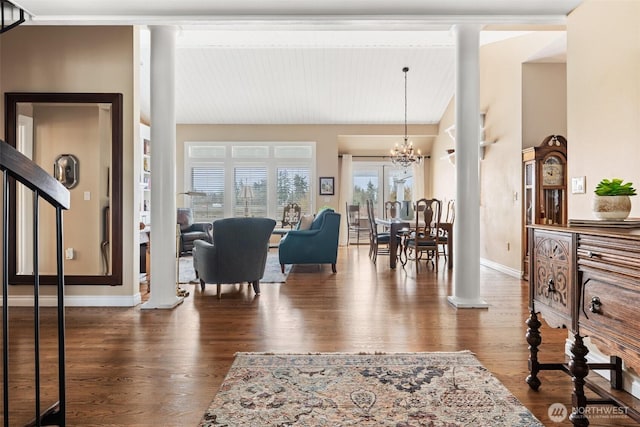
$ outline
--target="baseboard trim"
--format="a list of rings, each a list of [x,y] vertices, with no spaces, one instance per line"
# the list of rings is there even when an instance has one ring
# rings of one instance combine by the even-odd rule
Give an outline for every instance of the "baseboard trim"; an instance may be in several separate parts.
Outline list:
[[[65,307],[132,307],[141,303],[141,297],[140,292],[130,296],[65,296]],[[29,294],[24,296],[10,296],[8,305],[16,307],[34,307],[34,298]],[[41,307],[53,307],[57,306],[57,296],[40,296],[39,300]]]
[[[481,299],[472,299],[460,298],[456,296],[448,296],[447,299],[450,304],[456,308],[460,309],[479,308],[483,309],[489,307],[489,304],[485,301]]]
[[[480,264],[487,267],[503,273],[518,279],[522,278],[522,271],[514,269],[492,261],[488,260],[489,259],[480,258]]]

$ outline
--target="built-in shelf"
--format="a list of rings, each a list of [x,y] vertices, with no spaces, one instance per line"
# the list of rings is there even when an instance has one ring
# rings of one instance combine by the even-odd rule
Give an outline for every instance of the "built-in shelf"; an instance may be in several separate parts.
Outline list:
[[[150,215],[150,199],[151,177],[150,167],[151,153],[150,128],[142,123],[140,126],[140,137],[142,142],[141,155],[140,189],[140,204],[139,208],[140,216],[140,222],[149,225],[151,220]]]
[[[485,150],[486,147],[493,144],[497,142],[496,140],[490,141],[486,141],[485,128],[486,113],[480,113],[480,135],[481,135],[479,144],[480,148],[479,154],[480,160],[484,160]],[[455,149],[447,149],[447,155],[440,158],[448,161],[453,165],[455,165]],[[444,130],[444,132],[447,133],[454,143],[456,139],[455,130],[456,130],[455,123]]]

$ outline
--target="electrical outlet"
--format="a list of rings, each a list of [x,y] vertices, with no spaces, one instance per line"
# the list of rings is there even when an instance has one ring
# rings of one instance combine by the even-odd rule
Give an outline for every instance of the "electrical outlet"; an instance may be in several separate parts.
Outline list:
[[[70,260],[74,259],[74,249],[72,248],[67,248],[65,251],[65,259]]]

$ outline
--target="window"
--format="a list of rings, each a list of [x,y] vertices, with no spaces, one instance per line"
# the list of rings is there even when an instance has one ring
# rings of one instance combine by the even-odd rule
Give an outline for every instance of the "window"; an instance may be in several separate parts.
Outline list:
[[[413,175],[408,171],[398,170],[397,168],[385,167],[384,170],[385,180],[387,187],[384,193],[388,194],[388,200],[393,201],[408,201],[412,200]]]
[[[278,218],[282,218],[283,211],[283,207],[290,203],[297,203],[301,208],[301,212],[311,213],[310,199],[309,195],[311,178],[309,168],[299,167],[279,167],[277,170],[277,192],[278,210],[277,212]]]
[[[315,180],[315,143],[311,142],[186,142],[185,147],[185,191],[191,190],[206,193],[206,196],[192,196],[188,202],[194,210],[194,221],[212,221],[223,217],[242,216],[270,217],[278,220],[282,219],[283,206],[294,201],[300,205],[303,213],[314,212],[313,184]]]
[[[378,201],[382,199],[382,195],[380,195],[380,168],[372,165],[359,164],[353,163],[353,183],[354,187],[353,192],[353,204],[357,204],[360,205],[361,211],[361,215],[367,215],[362,210],[367,200],[372,200],[374,208],[378,206]]]
[[[195,218],[208,218],[215,219],[224,217],[224,200],[225,196],[224,181],[224,167],[212,165],[210,166],[195,166],[191,168],[191,188],[193,191],[206,193],[206,197],[200,196],[192,196],[191,203]]]
[[[406,172],[403,170],[382,162],[353,162],[353,204],[360,204],[361,215],[367,215],[364,210],[365,202],[368,198],[373,201],[374,213],[377,216],[382,216],[385,201],[412,201],[412,194],[413,178],[410,171]]]
[[[234,216],[251,216],[264,217],[268,216],[267,207],[267,171],[266,167],[252,166],[254,167],[239,167],[234,169],[234,187],[235,191],[234,212]]]

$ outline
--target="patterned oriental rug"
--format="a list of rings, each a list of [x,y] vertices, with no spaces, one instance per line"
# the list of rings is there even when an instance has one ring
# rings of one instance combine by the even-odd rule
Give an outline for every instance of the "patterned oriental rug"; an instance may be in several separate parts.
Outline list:
[[[387,426],[392,427],[427,426],[527,426],[543,426],[490,372],[485,369],[470,351],[446,353],[348,354],[338,353],[302,354],[272,354],[238,353],[232,366],[201,422],[200,427],[221,426]]]

